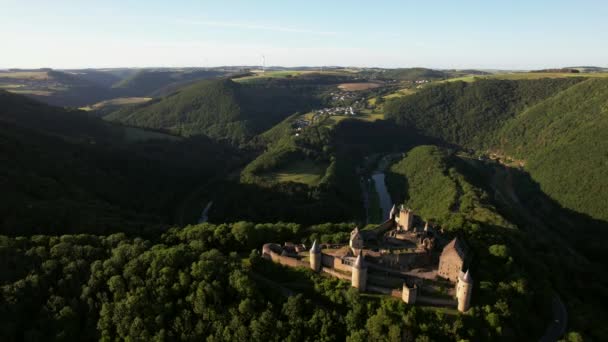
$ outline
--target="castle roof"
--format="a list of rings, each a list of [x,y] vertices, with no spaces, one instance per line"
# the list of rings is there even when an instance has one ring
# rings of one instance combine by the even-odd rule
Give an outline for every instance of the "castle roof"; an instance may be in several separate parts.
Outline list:
[[[365,263],[363,255],[361,251],[360,251],[357,257],[353,266],[354,267],[358,269],[362,269],[367,267],[366,263]]]
[[[449,253],[453,251],[456,252],[459,257],[463,260],[465,259],[467,252],[467,248],[465,244],[462,240],[457,237],[451,241],[443,248],[442,255],[445,254]]]
[[[462,272],[462,270],[459,274],[459,280],[460,280],[467,283],[472,283],[472,281],[473,281],[469,271],[471,270],[467,270],[466,272]]]
[[[400,206],[400,211],[406,212],[410,213],[408,212],[413,212],[413,210],[411,208],[407,207],[405,207],[402,203]]]
[[[389,215],[389,219],[395,215],[396,210],[396,206],[395,203],[392,207],[392,209],[390,211]]]
[[[314,240],[313,244],[310,250],[311,253],[318,253],[320,252],[320,248],[319,245],[318,245],[316,240]]]

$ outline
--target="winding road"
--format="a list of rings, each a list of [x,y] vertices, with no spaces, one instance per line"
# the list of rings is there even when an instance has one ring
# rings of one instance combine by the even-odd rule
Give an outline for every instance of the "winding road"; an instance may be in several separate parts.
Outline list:
[[[553,319],[547,328],[545,334],[540,338],[539,342],[553,342],[557,341],[565,334],[567,326],[568,315],[565,306],[558,295],[556,294],[552,301],[552,305]]]

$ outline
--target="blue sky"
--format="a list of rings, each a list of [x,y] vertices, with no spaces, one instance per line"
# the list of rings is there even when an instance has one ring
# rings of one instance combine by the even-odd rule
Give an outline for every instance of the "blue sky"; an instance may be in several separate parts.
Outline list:
[[[507,1],[492,0],[478,1],[458,0],[378,1],[269,1],[235,1],[227,0],[205,1],[61,0],[0,0],[0,68],[19,67],[51,67],[58,68],[113,67],[259,65],[264,54],[268,65],[298,66],[303,65],[325,65],[402,67],[527,69],[579,65],[608,66],[608,1],[515,0]]]

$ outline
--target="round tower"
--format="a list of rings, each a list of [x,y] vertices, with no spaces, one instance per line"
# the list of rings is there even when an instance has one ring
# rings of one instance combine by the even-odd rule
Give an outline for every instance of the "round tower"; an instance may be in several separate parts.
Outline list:
[[[367,266],[364,260],[363,256],[360,251],[355,262],[352,267],[351,274],[352,272],[351,278],[351,282],[352,286],[356,288],[360,291],[366,291],[367,275]]]
[[[395,220],[396,212],[396,206],[394,203],[390,211],[388,219],[393,221]]]
[[[315,271],[315,272],[319,272],[321,268],[321,251],[319,245],[318,245],[316,240],[315,240],[310,250],[309,256],[311,269]]]
[[[473,285],[473,281],[469,271],[467,269],[466,273],[460,272],[457,283],[456,295],[458,303],[458,311],[465,312],[469,309],[472,292]]]
[[[357,255],[360,250],[364,247],[364,241],[362,236],[358,228],[359,227],[355,227],[353,231],[352,230],[350,234],[349,245],[353,253]]]

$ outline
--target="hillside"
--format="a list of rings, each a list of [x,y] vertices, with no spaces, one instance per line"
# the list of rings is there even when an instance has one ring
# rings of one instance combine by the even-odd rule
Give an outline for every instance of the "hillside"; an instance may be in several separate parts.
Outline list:
[[[411,96],[389,101],[385,106],[387,116],[401,125],[461,146],[507,153],[510,157],[522,160],[533,177],[550,196],[556,199],[564,206],[603,220],[608,220],[608,212],[602,204],[608,190],[605,168],[601,166],[606,157],[605,150],[606,105],[608,98],[607,80],[601,79],[578,79],[549,79],[510,81],[504,80],[482,80],[468,84],[457,82],[428,88]]]
[[[137,97],[161,95],[165,95],[183,85],[193,81],[217,77],[225,74],[215,70],[152,70],[144,69],[139,71],[132,75],[112,85],[112,88],[118,90],[126,96]]]
[[[423,89],[412,95],[387,101],[384,106],[386,118],[394,120],[398,124],[421,132],[427,135],[443,139],[451,143],[457,144],[468,147],[481,148],[487,146],[492,140],[496,131],[503,125],[505,121],[513,117],[520,111],[582,80],[579,79],[543,79],[514,81],[504,80],[480,80],[472,83],[458,82],[445,83]]]
[[[35,99],[52,105],[77,107],[97,102],[114,97],[115,92],[110,89],[76,73],[43,69],[45,70],[27,71],[0,72],[0,88],[18,94],[22,94]]]
[[[530,185],[524,174],[500,165],[458,156],[446,149],[435,146],[419,146],[407,152],[404,158],[392,165],[386,177],[393,199],[412,208],[424,218],[466,238],[475,255],[475,260],[471,266],[480,281],[477,303],[488,301],[483,310],[475,311],[475,315],[485,315],[487,320],[498,322],[505,328],[502,332],[508,341],[511,329],[523,331],[529,338],[531,329],[540,325],[531,322],[543,315],[542,307],[549,308],[549,295],[556,291],[567,305],[569,314],[568,327],[599,339],[606,334],[605,324],[588,318],[605,315],[607,297],[608,279],[602,269],[606,254],[605,248],[590,241],[596,238],[604,242],[607,233],[598,234],[587,219],[575,213],[561,210],[547,199],[540,199],[544,194]],[[513,315],[506,314],[496,304],[503,301],[512,313],[521,310],[526,313],[526,322],[513,320]],[[591,260],[580,254],[592,245],[598,246]],[[596,291],[586,291],[592,282]],[[500,297],[510,292],[507,299]]]
[[[608,221],[608,209],[604,200],[608,194],[608,79],[591,79],[575,85],[544,101],[522,112],[507,122],[498,134],[499,143],[491,145],[513,158],[525,160],[525,169],[540,183],[542,190],[556,199],[566,207],[588,214],[595,218]]]
[[[401,81],[410,81],[423,80],[442,79],[448,76],[445,72],[438,70],[423,68],[404,68],[400,69],[390,69],[384,70],[377,76],[382,79],[395,79]]]
[[[318,102],[307,89],[286,87],[273,87],[262,85],[243,85],[225,79],[221,80],[205,80],[184,88],[177,92],[166,97],[141,105],[122,109],[108,115],[106,119],[136,126],[167,130],[183,136],[189,136],[203,134],[219,139],[225,139],[235,142],[243,142],[248,138],[265,130],[297,111],[306,110]]]
[[[72,75],[82,80],[98,85],[102,87],[108,88],[122,80],[121,74],[112,72],[108,70],[88,69],[76,69],[74,70],[63,70],[61,71],[67,74]]]
[[[140,229],[155,230],[173,222],[176,208],[185,194],[202,179],[221,173],[241,158],[232,149],[204,138],[171,141],[156,139],[158,135],[149,134],[152,139],[147,141],[144,130],[138,132],[111,124],[77,111],[70,111],[40,103],[20,95],[0,92],[0,204],[0,234],[64,233],[71,232],[103,233],[119,231],[146,233]],[[203,161],[200,154],[207,155]]]
[[[102,140],[112,140],[120,137],[122,134],[121,130],[111,124],[90,116],[81,111],[50,106],[22,95],[12,94],[8,92],[0,90],[0,121],[13,124],[20,127],[75,140],[91,142]]]

